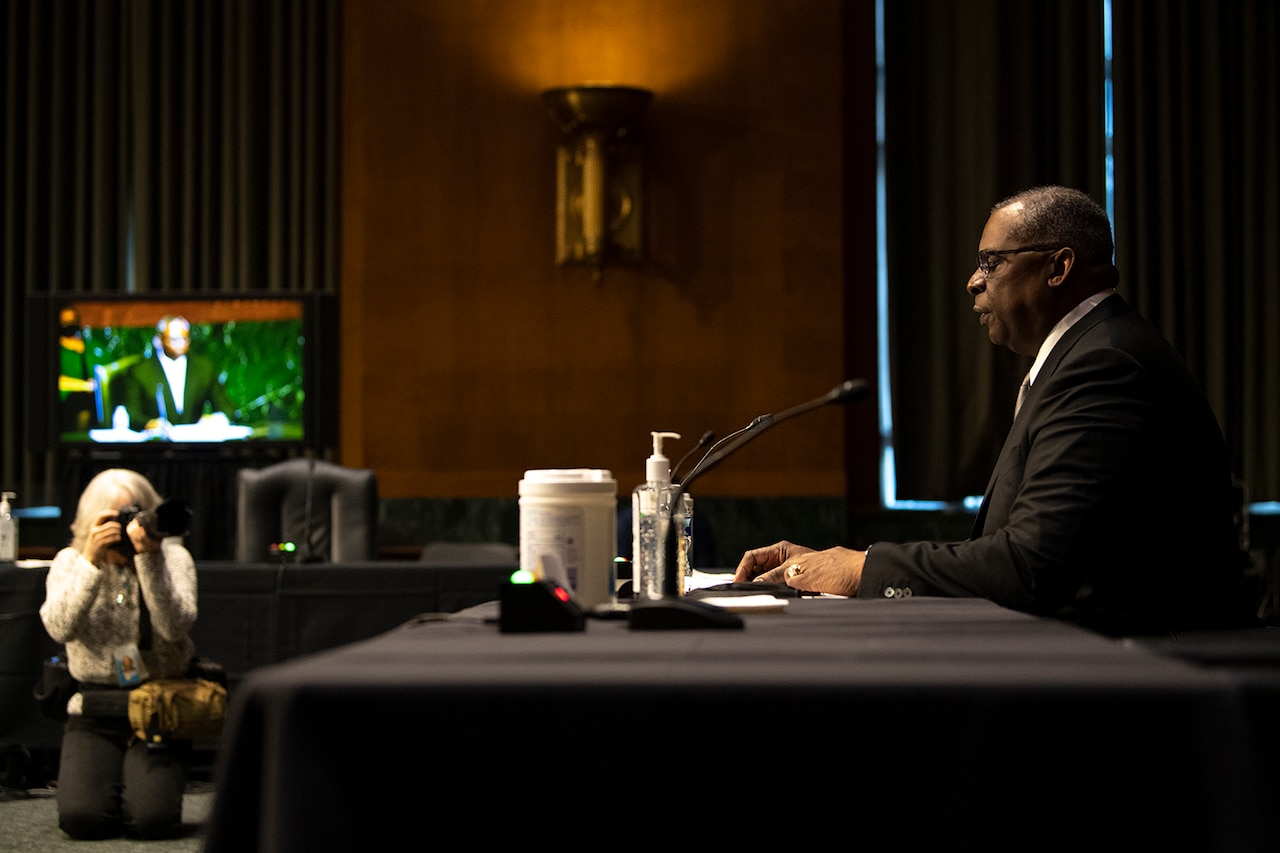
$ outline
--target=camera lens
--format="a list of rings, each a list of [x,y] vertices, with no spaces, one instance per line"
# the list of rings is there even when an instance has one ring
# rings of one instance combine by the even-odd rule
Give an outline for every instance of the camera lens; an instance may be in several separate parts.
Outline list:
[[[136,550],[129,536],[127,528],[131,521],[138,516],[140,509],[139,505],[134,504],[121,509],[117,514],[117,519],[121,526],[121,538],[109,547],[127,557],[131,557],[136,554]]]

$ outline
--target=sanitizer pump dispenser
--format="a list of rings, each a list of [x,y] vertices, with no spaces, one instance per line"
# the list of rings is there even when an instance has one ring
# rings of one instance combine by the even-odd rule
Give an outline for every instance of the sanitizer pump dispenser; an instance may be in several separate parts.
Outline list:
[[[646,482],[634,489],[632,513],[633,539],[633,596],[639,599],[657,599],[663,597],[664,579],[668,571],[678,571],[677,566],[667,566],[666,540],[672,516],[670,504],[672,495],[670,462],[663,452],[663,440],[667,438],[680,439],[680,434],[672,432],[652,431],[653,451],[646,463]]]

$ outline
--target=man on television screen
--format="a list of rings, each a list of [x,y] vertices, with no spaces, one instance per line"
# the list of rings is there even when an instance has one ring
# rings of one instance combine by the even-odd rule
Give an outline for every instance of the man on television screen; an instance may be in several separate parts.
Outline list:
[[[190,323],[182,316],[166,316],[159,321],[151,357],[140,362],[128,371],[123,402],[130,418],[130,427],[136,430],[154,429],[163,425],[193,424],[208,416],[219,416],[224,422],[233,415],[235,408],[222,383],[217,366],[209,358],[190,352]]]

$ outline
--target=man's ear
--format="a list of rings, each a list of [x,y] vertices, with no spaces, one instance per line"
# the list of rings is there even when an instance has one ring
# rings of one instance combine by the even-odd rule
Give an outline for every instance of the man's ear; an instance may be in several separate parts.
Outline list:
[[[1076,259],[1074,249],[1070,247],[1064,247],[1057,250],[1052,257],[1053,268],[1048,283],[1050,287],[1059,287],[1067,282],[1074,268]]]

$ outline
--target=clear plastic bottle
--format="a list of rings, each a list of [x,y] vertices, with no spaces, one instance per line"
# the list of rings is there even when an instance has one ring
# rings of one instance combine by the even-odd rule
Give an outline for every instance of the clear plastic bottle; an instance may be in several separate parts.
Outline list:
[[[690,494],[682,492],[680,511],[677,518],[681,531],[678,549],[678,555],[680,575],[678,593],[683,596],[686,587],[686,583],[691,576],[693,571],[692,560],[693,535],[692,530],[693,506],[694,501]]]
[[[16,562],[18,551],[18,519],[13,516],[9,499],[16,499],[16,494],[12,492],[3,492],[0,496],[0,561]]]
[[[646,482],[633,491],[632,524],[633,552],[632,562],[633,596],[642,599],[658,599],[664,597],[669,586],[676,596],[684,594],[687,580],[691,575],[693,497],[671,482],[669,461],[662,451],[662,439],[679,438],[679,434],[668,432],[653,432],[654,449],[646,464]],[[668,561],[668,535],[671,524],[675,525],[677,567],[672,572],[675,576],[669,580]]]
[[[671,518],[670,503],[672,495],[670,462],[663,452],[663,439],[681,437],[675,432],[652,431],[653,452],[646,462],[646,482],[633,490],[632,505],[633,560],[632,566],[633,584],[633,596],[638,599],[658,599],[663,597],[664,580],[667,572],[665,543]]]

